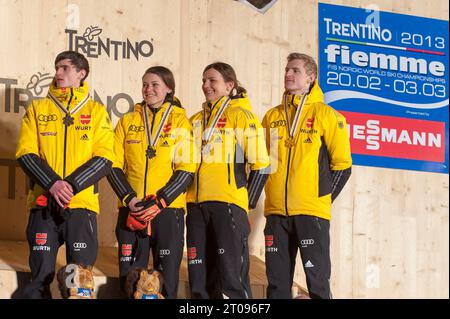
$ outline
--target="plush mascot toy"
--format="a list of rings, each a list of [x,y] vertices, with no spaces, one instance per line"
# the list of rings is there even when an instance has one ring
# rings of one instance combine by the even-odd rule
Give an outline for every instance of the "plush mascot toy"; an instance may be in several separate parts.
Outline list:
[[[75,264],[68,264],[60,269],[57,275],[58,285],[61,295],[63,299],[95,299],[94,290],[94,279],[91,266],[87,266]]]
[[[165,299],[161,293],[163,282],[162,276],[160,272],[152,269],[134,268],[130,272],[127,277],[126,284],[126,290],[127,294],[130,299]]]

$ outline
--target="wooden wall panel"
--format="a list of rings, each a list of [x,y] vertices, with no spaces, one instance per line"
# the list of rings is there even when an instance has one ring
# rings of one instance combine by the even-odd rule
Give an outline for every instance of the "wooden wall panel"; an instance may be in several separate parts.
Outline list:
[[[266,14],[260,14],[248,7],[232,0],[137,0],[130,2],[115,0],[88,1],[84,0],[61,1],[53,0],[0,0],[0,79],[0,136],[4,139],[0,144],[0,159],[13,160],[23,107],[30,98],[45,95],[46,89],[40,95],[26,88],[32,75],[38,72],[53,74],[53,61],[56,54],[69,46],[65,27],[76,28],[80,37],[88,26],[97,26],[102,29],[101,38],[121,41],[152,41],[154,53],[148,58],[115,59],[104,55],[90,59],[91,73],[88,79],[91,88],[105,104],[116,108],[119,115],[128,109],[130,101],[138,103],[141,99],[141,76],[148,67],[158,64],[166,65],[174,72],[177,85],[176,91],[190,116],[198,111],[203,100],[201,85],[202,70],[209,63],[222,60],[233,65],[242,84],[247,88],[255,112],[261,118],[270,107],[279,103],[283,89],[283,75],[287,55],[293,51],[305,52],[317,58],[318,24],[317,0],[279,0]],[[365,167],[354,167],[352,176],[343,192],[333,205],[332,234],[332,287],[335,298],[449,298],[448,273],[449,229],[448,210],[448,175]],[[24,175],[18,167],[12,184],[9,173],[12,168],[3,165],[0,169],[0,239],[24,240],[27,214],[24,208],[25,192]],[[411,1],[377,0],[376,4],[380,10],[448,20],[448,1]],[[102,213],[99,217],[100,245],[116,246],[114,231],[116,212],[116,198],[107,182],[100,183]],[[264,258],[263,223],[263,197],[257,207],[250,215],[252,230],[250,245],[251,254]],[[359,7],[374,5],[374,0],[332,0],[323,2]],[[295,281],[305,284],[299,256]],[[113,114],[112,119],[115,124],[120,117]]]

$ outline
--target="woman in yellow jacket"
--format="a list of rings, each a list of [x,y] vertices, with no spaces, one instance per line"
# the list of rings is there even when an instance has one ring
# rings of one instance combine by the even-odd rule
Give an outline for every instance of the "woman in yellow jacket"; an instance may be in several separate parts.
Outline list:
[[[131,268],[142,267],[147,268],[150,248],[153,255],[153,267],[161,271],[164,277],[163,294],[166,298],[176,298],[184,241],[184,231],[185,193],[188,186],[192,183],[196,167],[191,157],[193,145],[191,126],[179,101],[174,95],[175,83],[172,72],[165,67],[157,66],[148,69],[143,76],[142,94],[144,101],[136,105],[134,111],[123,116],[116,127],[114,151],[116,156],[111,174],[107,178],[121,202],[116,230],[119,247],[119,265],[121,289],[125,290],[126,277]]]
[[[200,158],[200,163],[193,183],[187,192],[188,210],[186,222],[187,230],[188,264],[191,298],[251,298],[249,275],[249,258],[248,239],[250,228],[247,214],[250,209],[255,207],[267,177],[265,170],[269,164],[262,127],[258,118],[252,113],[245,89],[239,85],[233,68],[226,63],[218,62],[207,66],[203,73],[203,83],[202,87],[206,100],[203,104],[202,109],[191,118],[194,132],[195,142]],[[250,173],[246,174],[249,167]]]

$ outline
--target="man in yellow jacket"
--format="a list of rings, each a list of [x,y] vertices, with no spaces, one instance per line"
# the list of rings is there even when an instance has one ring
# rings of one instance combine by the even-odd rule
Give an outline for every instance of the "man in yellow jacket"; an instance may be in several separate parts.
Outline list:
[[[293,52],[287,58],[288,62],[285,71],[285,91],[281,105],[274,107],[267,112],[262,123],[266,131],[266,142],[271,155],[272,173],[269,177],[265,189],[266,196],[265,205],[266,226],[264,231],[266,250],[266,270],[268,281],[267,298],[292,298],[291,289],[293,282],[296,254],[300,250],[310,298],[331,298],[329,279],[331,274],[329,222],[331,217],[331,204],[340,192],[350,176],[352,163],[349,138],[345,118],[323,102],[323,94],[317,82],[317,65],[311,56]]]
[[[27,230],[27,238],[30,250],[30,267],[33,280],[25,287],[24,295],[29,298],[52,298],[49,287],[54,277],[57,253],[60,246],[66,243],[66,262],[91,266],[95,263],[98,247],[96,216],[99,212],[98,191],[98,181],[110,172],[113,159],[113,146],[114,140],[111,122],[104,106],[94,101],[90,97],[85,79],[89,73],[89,63],[82,54],[70,50],[59,53],[55,60],[55,76],[46,98],[31,102],[23,119],[16,154],[17,161],[31,181],[31,187],[28,195],[27,206],[30,212]]]

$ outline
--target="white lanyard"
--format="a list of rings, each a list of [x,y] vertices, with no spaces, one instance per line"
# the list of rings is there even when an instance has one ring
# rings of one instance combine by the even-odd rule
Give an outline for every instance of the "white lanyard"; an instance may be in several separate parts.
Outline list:
[[[285,146],[290,148],[294,146],[294,137],[296,133],[298,128],[303,107],[304,104],[307,98],[308,94],[304,94],[299,102],[295,113],[292,128],[291,126],[288,111],[288,107],[287,94],[285,94],[284,99],[284,110],[286,118],[286,125],[289,136],[285,141]]]
[[[69,126],[74,123],[72,115],[78,112],[88,101],[90,97],[89,93],[85,96],[86,97],[71,109],[73,110],[70,111],[64,107],[64,105],[55,97],[49,91],[48,95],[49,99],[64,113],[67,115],[63,118],[63,123],[67,126]]]
[[[210,140],[214,130],[220,118],[229,104],[232,98],[228,97],[227,98],[221,105],[214,117],[212,123],[210,127],[207,127],[206,111],[204,108],[203,113],[203,120],[202,124],[203,128],[202,145],[203,145],[202,152],[206,154],[208,154],[210,151],[212,147],[209,143]]]
[[[148,144],[147,153],[147,157],[150,158],[154,157],[156,155],[156,151],[155,147],[160,137],[160,134],[163,127],[166,123],[168,119],[168,117],[174,105],[170,104],[167,108],[162,116],[161,120],[157,129],[156,134],[153,140],[152,139],[151,130],[150,126],[148,122],[147,109],[147,105],[144,105],[143,110],[144,126],[146,134]],[[152,115],[156,117],[156,112]]]

